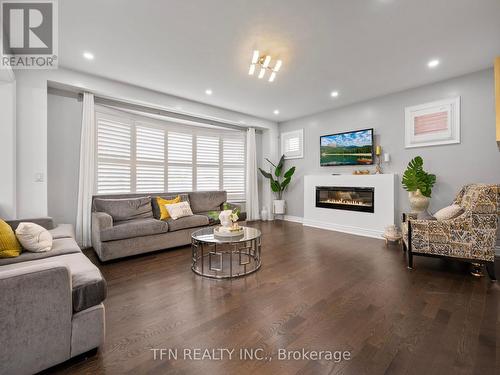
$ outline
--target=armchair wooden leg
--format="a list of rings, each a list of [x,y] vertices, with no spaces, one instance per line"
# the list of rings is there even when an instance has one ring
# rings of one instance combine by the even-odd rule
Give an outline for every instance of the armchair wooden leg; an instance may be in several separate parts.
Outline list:
[[[491,280],[492,281],[496,281],[495,268],[495,263],[493,262],[490,262],[486,263],[486,269],[489,276]]]

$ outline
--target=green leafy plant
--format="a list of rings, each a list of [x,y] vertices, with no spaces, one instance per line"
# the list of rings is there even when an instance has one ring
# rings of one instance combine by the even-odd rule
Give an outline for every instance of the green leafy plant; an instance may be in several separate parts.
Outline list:
[[[423,161],[422,157],[418,156],[409,162],[408,166],[402,177],[402,185],[407,191],[412,192],[419,190],[423,195],[427,197],[431,197],[431,192],[434,185],[436,181],[436,175],[427,173],[423,168]]]
[[[260,168],[258,169],[264,177],[270,180],[270,185],[272,190],[277,196],[279,200],[281,200],[284,192],[290,183],[295,170],[294,166],[290,168],[285,172],[283,174],[285,159],[284,155],[282,155],[277,165],[276,165],[266,158],[266,161],[271,164],[274,168],[274,172],[272,173],[267,172]]]

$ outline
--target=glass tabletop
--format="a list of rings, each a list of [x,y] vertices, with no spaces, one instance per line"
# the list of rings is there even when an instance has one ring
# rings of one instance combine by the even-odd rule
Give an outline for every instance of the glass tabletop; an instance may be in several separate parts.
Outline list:
[[[235,243],[248,241],[253,240],[261,236],[260,230],[250,227],[243,227],[243,233],[239,235],[228,237],[215,236],[214,231],[215,227],[209,227],[203,228],[192,233],[192,238],[198,241],[206,242],[211,243]]]

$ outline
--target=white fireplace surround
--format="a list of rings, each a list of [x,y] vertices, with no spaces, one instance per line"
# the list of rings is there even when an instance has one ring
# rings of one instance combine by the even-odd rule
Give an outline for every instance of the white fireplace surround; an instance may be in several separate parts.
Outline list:
[[[304,176],[304,210],[303,225],[308,226],[377,238],[381,238],[386,226],[394,224],[394,216],[395,174],[378,174],[376,175],[310,175]],[[374,187],[374,213],[351,211],[316,207],[316,186],[359,187]]]

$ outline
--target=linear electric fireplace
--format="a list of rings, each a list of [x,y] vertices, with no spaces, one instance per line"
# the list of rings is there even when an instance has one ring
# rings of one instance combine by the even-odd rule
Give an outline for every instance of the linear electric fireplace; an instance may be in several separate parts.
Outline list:
[[[374,213],[374,187],[347,187],[325,186],[316,186],[316,207],[336,209],[365,212]]]

